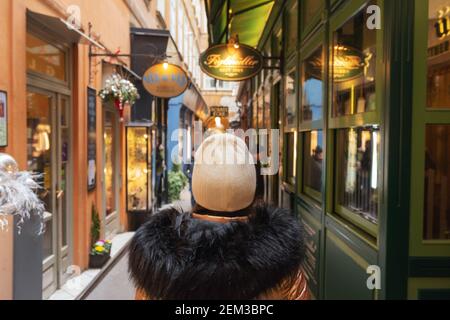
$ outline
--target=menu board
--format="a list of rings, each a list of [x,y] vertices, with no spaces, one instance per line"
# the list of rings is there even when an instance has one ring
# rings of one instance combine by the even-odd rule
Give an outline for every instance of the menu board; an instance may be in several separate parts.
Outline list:
[[[95,189],[96,183],[96,103],[97,93],[95,89],[88,87],[87,90],[87,122],[88,134],[87,149],[88,171],[88,191]]]

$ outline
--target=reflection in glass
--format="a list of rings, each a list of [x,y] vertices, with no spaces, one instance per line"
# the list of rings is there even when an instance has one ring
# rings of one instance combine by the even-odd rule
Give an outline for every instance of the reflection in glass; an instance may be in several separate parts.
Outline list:
[[[427,108],[450,108],[450,40],[449,36],[450,22],[449,18],[450,14],[446,13],[446,7],[450,6],[450,1],[434,0],[429,0],[428,42],[428,52],[427,65],[428,69],[427,84]]]
[[[285,133],[286,157],[286,163],[285,174],[286,182],[290,183],[291,185],[295,185],[296,169],[296,160],[297,156],[296,154],[297,136],[297,132],[291,132],[286,134]]]
[[[127,205],[128,211],[147,211],[149,208],[149,197],[148,192],[149,176],[149,167],[148,163],[149,151],[149,143],[150,137],[148,134],[147,128],[141,127],[134,128],[130,126],[127,130]]]
[[[347,22],[334,33],[334,40],[332,59],[332,67],[333,117],[342,116],[374,111],[376,107],[375,82],[376,68],[376,30],[371,30],[366,27],[366,21],[369,18],[365,8],[354,17]]]
[[[323,131],[313,131],[311,132],[306,132],[305,134],[303,155],[304,159],[304,169],[303,173],[304,185],[304,192],[320,201],[320,196],[322,184],[323,156]]]
[[[378,185],[379,151],[380,146],[379,141],[379,129],[374,127],[369,128],[343,129],[338,130],[337,139],[337,157],[339,164],[337,169],[338,181],[337,191],[338,195],[338,205],[345,210],[359,215],[369,221],[376,223],[378,218]]]
[[[26,55],[27,69],[31,70],[62,81],[66,80],[66,55],[64,51],[51,44],[40,39],[28,33],[27,32],[26,41]]]
[[[45,205],[45,210],[49,212],[53,212],[52,202],[51,198],[52,182],[51,160],[52,130],[50,121],[51,117],[51,98],[45,95],[36,93],[29,92],[27,95],[27,164],[28,170],[43,175],[41,179],[42,189],[38,192],[39,196]]]
[[[291,71],[286,78],[286,99],[285,122],[285,126],[287,130],[296,128],[296,90],[295,75],[295,71]]]
[[[450,190],[449,186],[450,168],[450,125],[427,125],[426,130],[425,186],[424,203],[424,239],[429,240],[445,240],[450,239]]]
[[[52,100],[49,96],[37,93],[29,92],[27,94],[27,169],[43,176],[37,180],[41,184],[42,189],[37,190],[38,196],[44,203],[46,212],[45,217],[50,220],[46,224],[46,228],[44,236],[43,251],[43,260],[53,254],[53,245],[52,214],[54,211],[52,200],[52,178],[51,161],[52,145],[51,108]]]
[[[323,62],[322,47],[321,47],[303,62],[303,84],[302,107],[302,121],[314,121],[322,119],[323,99]]]
[[[104,153],[105,161],[104,174],[105,178],[106,200],[106,215],[109,215],[115,212],[116,208],[115,193],[115,164],[114,157],[116,153],[115,150],[115,137],[114,133],[115,129],[114,122],[114,113],[107,111],[105,113],[104,136]]]

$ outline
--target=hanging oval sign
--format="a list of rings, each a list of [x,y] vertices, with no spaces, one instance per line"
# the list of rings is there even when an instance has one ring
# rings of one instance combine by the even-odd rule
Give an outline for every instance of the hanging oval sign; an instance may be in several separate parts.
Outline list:
[[[242,81],[253,77],[259,73],[263,66],[263,57],[259,51],[249,46],[241,44],[237,47],[232,44],[221,44],[209,48],[200,55],[200,66],[203,72],[213,78],[225,81]]]
[[[142,80],[144,88],[151,94],[156,97],[163,98],[170,98],[179,96],[187,89],[189,82],[186,72],[179,66],[167,63],[160,63],[162,64],[157,64],[151,67],[145,72]]]

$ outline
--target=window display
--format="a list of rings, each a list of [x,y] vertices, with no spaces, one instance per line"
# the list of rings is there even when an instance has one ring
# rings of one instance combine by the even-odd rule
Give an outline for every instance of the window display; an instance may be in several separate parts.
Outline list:
[[[295,185],[296,170],[297,156],[296,145],[297,147],[297,132],[291,132],[286,134],[285,135],[285,145],[286,155],[285,166],[286,164],[285,173],[285,181],[291,185]]]
[[[304,138],[303,161],[304,165],[303,184],[303,192],[308,195],[321,202],[320,196],[322,185],[323,157],[323,131],[312,131],[304,133]]]
[[[309,121],[316,121],[322,119],[323,101],[323,63],[322,46],[303,62],[303,78],[302,113],[302,122]]]
[[[128,127],[127,130],[127,211],[149,211],[151,208],[152,193],[151,195],[151,157],[150,152],[151,138],[148,127]]]
[[[105,113],[104,136],[104,149],[105,165],[104,169],[106,201],[106,215],[108,216],[116,211],[116,164],[115,157],[116,153],[115,128],[115,116],[113,112],[107,111]]]
[[[368,17],[365,8],[354,17],[346,23],[334,33],[332,61],[332,67],[333,117],[345,116],[375,111],[376,107],[375,82],[376,70],[376,37],[377,31],[368,29],[365,22]]]
[[[355,214],[373,223],[377,223],[378,219],[378,178],[380,146],[379,131],[378,127],[360,128],[340,129],[337,133],[337,157],[338,161],[337,170],[337,212],[347,214],[345,213]]]
[[[51,157],[53,149],[51,118],[51,109],[52,101],[49,96],[39,93],[29,92],[27,95],[27,170],[43,175],[38,180],[42,187],[38,192],[39,199],[44,203],[46,212],[44,215],[46,228],[43,238],[43,259],[47,258],[54,254],[52,224],[53,226],[52,215],[54,211],[52,196],[52,186],[53,182]]]

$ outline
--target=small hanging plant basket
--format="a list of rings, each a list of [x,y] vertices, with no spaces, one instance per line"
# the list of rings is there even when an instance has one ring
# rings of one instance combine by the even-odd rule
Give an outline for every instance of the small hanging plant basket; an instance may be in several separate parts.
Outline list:
[[[104,88],[99,91],[99,96],[104,104],[112,103],[119,113],[120,117],[120,121],[123,121],[123,115],[125,106],[128,105],[132,106],[136,100],[140,98],[137,88],[130,81],[123,78],[118,74],[113,74],[106,80]]]

